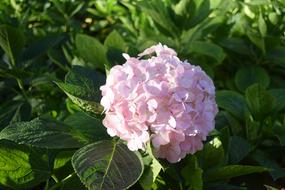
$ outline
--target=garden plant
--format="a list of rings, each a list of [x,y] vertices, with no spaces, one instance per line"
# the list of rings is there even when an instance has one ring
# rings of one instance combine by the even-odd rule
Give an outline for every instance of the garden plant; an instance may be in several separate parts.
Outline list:
[[[279,0],[7,0],[1,0],[0,7],[0,189],[71,190],[119,190],[123,189],[144,190],[263,190],[279,190],[285,188],[285,0]]]

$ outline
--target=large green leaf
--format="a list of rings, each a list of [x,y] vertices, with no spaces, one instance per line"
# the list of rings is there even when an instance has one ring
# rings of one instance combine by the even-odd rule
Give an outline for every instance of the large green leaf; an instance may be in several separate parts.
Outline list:
[[[195,158],[197,157],[193,155],[189,157],[188,156],[187,165],[182,169],[181,173],[185,180],[185,183],[188,187],[189,185],[188,189],[195,190],[199,190],[203,189],[203,180],[202,178],[203,170],[199,167],[197,158]]]
[[[188,29],[198,24],[205,19],[209,15],[210,11],[210,1],[208,0],[203,1],[197,0],[182,0],[172,7],[176,15],[176,25],[183,29]]]
[[[278,138],[279,141],[281,146],[285,146],[285,127],[284,125],[276,124],[273,126],[273,131],[272,131],[274,135]]]
[[[161,33],[165,33],[165,30],[168,35],[177,36],[178,33],[180,32],[176,26],[171,16],[171,11],[170,13],[169,7],[167,7],[165,3],[161,1],[149,0],[150,1],[145,1],[139,2],[139,5],[145,13],[151,17],[153,21],[157,24],[157,26],[160,30]]]
[[[12,123],[22,121],[26,121],[30,120],[31,114],[31,107],[29,103],[20,101],[8,101],[0,105],[1,109],[0,110],[0,129],[2,129],[8,125]]]
[[[144,189],[145,190],[149,190],[151,189],[153,184],[156,180],[156,179],[163,167],[162,166],[159,162],[154,156],[152,152],[151,143],[148,143],[146,152],[149,154],[143,159],[144,161],[146,160],[150,162],[151,163],[143,163],[145,164],[145,168],[142,176],[141,177],[139,182]]]
[[[47,36],[33,43],[26,48],[22,55],[24,60],[29,60],[39,56],[47,52],[48,50],[56,45],[62,41],[65,37],[64,35],[53,35],[55,36],[50,35],[52,36]]]
[[[269,92],[264,89],[264,87],[259,84],[255,84],[247,88],[245,95],[246,95],[246,101],[249,109],[252,114],[257,120],[261,120],[263,119],[271,113],[275,107],[276,103],[277,103],[275,97],[270,94]]]
[[[120,34],[115,30],[113,30],[106,38],[104,42],[104,46],[108,48],[115,48],[119,50],[126,51],[126,44],[124,40]]]
[[[25,37],[23,33],[20,29],[16,28],[6,25],[1,25],[0,28],[0,45],[5,52],[8,56],[12,65],[16,65],[16,61],[25,44]]]
[[[228,165],[215,169],[211,170],[206,173],[205,174],[205,181],[207,182],[220,181],[233,178],[234,177],[236,177],[249,174],[256,173],[264,172],[268,171],[268,169],[264,167],[257,166],[239,165]]]
[[[260,165],[265,167],[269,169],[269,172],[273,179],[275,180],[280,178],[285,177],[285,173],[284,169],[277,164],[274,160],[268,158],[264,152],[258,150],[252,154],[252,158],[257,161]]]
[[[96,190],[107,189],[105,190],[115,189],[119,190],[121,189],[125,189],[133,185],[139,178],[142,174],[143,170],[143,164],[140,156],[134,152],[129,151],[126,145],[117,142],[109,141],[100,141],[95,143],[87,145],[79,150],[75,153],[72,159],[72,163],[75,170],[81,180],[85,185],[87,187],[92,190]]]
[[[125,42],[121,35],[115,30],[108,35],[104,42],[104,45],[107,49],[107,58],[109,62],[109,64],[107,65],[105,65],[105,69],[108,74],[109,71],[114,65],[123,64],[125,61],[124,57],[121,54],[127,51],[127,47]]]
[[[224,151],[222,144],[222,142],[217,137],[215,138],[206,144],[205,145],[202,151],[197,154],[198,157],[200,162],[203,169],[208,169],[214,167],[216,167],[223,164],[225,154]]]
[[[239,69],[235,76],[235,83],[238,89],[243,92],[250,86],[253,84],[258,83],[265,87],[265,88],[268,87],[269,83],[270,83],[270,79],[267,73],[263,68],[259,67],[246,67]]]
[[[258,23],[259,31],[262,37],[264,38],[266,36],[267,32],[267,26],[262,14],[261,13],[259,14]]]
[[[224,109],[229,112],[235,116],[240,119],[244,119],[248,111],[244,97],[240,94],[236,92],[227,90],[223,90],[221,91],[217,91],[216,95],[216,99],[218,106]]]
[[[26,146],[17,144],[6,140],[0,140],[0,183],[6,186],[16,188],[14,189],[25,188],[30,188],[46,180],[50,177],[51,173],[49,163],[47,159],[47,155],[42,151],[30,148]]]
[[[229,151],[229,159],[231,164],[237,164],[251,152],[252,148],[250,144],[244,139],[241,137],[237,136],[233,136],[230,138]]]
[[[29,122],[20,122],[12,124],[7,127],[1,131],[0,135],[0,139],[5,139],[9,140],[14,141],[20,144],[25,144],[32,145],[37,147],[46,148],[58,149],[65,148],[77,148],[83,145],[73,134],[70,128],[62,123],[48,119],[41,118],[37,118]]]
[[[104,66],[108,64],[108,62],[106,56],[106,48],[96,39],[90,36],[82,34],[78,34],[77,36],[76,34],[76,39],[75,41],[77,50],[79,54],[88,64],[91,68],[99,68],[103,70],[104,70]]]
[[[89,143],[101,140],[108,139],[110,136],[107,134],[106,129],[102,124],[100,120],[90,116],[82,112],[78,112],[68,117],[63,122],[72,128],[73,135],[77,135],[75,136],[83,142],[88,143]]]
[[[224,59],[226,55],[221,47],[213,43],[200,41],[195,41],[190,44],[189,45],[189,51],[192,52],[204,55],[206,55],[215,59],[217,63],[221,63]]]
[[[269,60],[270,63],[275,64],[284,68],[285,68],[285,47],[283,46],[277,46],[279,47],[274,47],[269,50],[268,51],[267,55],[266,55],[268,60]]]
[[[244,40],[240,38],[237,38],[234,37],[230,38],[224,38],[219,40],[218,42],[221,46],[226,48],[239,54],[246,55],[250,55],[250,50],[248,46]]]
[[[83,67],[77,66],[75,66],[66,76],[65,83],[60,82],[56,82],[56,83],[69,97],[72,101],[83,109],[87,111],[96,113],[100,113],[102,112],[102,108],[99,102],[101,98],[100,86],[104,84],[105,82],[105,76],[100,73],[94,70],[91,70]]]
[[[279,112],[281,110],[285,107],[285,89],[273,89],[269,90],[269,93],[275,97],[277,103],[274,108],[275,113],[276,112]]]
[[[262,51],[262,52],[264,55],[266,50],[265,47],[265,42],[264,38],[263,38],[257,33],[251,29],[250,29],[246,31],[246,34],[251,42],[258,48]]]

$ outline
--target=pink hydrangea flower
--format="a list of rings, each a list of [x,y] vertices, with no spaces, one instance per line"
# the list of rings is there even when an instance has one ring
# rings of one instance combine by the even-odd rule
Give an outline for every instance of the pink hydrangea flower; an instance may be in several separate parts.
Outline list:
[[[133,151],[140,149],[145,149],[147,142],[151,141],[154,149],[154,153],[157,157],[166,159],[172,163],[178,162],[188,154],[193,154],[203,148],[203,143],[210,131],[214,129],[214,119],[218,111],[215,99],[215,88],[213,82],[199,66],[190,65],[187,61],[181,61],[177,56],[176,52],[164,45],[158,44],[147,49],[136,58],[123,54],[126,59],[126,64],[114,66],[107,77],[106,84],[100,88],[103,96],[101,102],[105,110],[106,116],[103,122],[110,136],[117,136],[126,141],[129,149]],[[147,59],[141,57],[155,53],[157,56],[152,56]]]

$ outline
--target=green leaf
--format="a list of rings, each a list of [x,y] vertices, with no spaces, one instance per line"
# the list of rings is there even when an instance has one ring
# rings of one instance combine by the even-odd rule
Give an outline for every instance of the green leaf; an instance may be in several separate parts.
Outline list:
[[[258,23],[259,30],[262,37],[265,37],[267,33],[267,26],[262,15],[263,14],[259,14]]]
[[[244,139],[241,137],[237,136],[233,136],[230,138],[229,149],[229,160],[231,164],[237,164],[243,159],[251,152],[252,148],[250,144]]]
[[[235,83],[238,89],[243,92],[250,86],[255,83],[258,83],[265,87],[265,88],[268,87],[269,83],[270,83],[270,79],[267,73],[263,68],[259,67],[244,67],[240,69],[239,69],[235,76]]]
[[[262,127],[260,122],[259,121],[255,121],[252,117],[247,117],[245,123],[246,134],[246,138],[248,141],[255,142],[260,138],[260,131],[261,127]]]
[[[47,155],[41,151],[37,151],[26,146],[20,145],[16,145],[18,144],[5,140],[0,140],[0,183],[6,186],[16,188],[14,189],[25,188],[30,188],[46,180],[50,177],[51,173],[48,160],[46,159]]]
[[[269,169],[269,172],[273,179],[275,180],[280,178],[285,177],[285,173],[284,169],[283,169],[273,160],[266,157],[265,153],[264,153],[261,151],[256,151],[253,155],[252,153],[252,158],[257,161],[260,165],[265,167]]]
[[[267,56],[266,54],[268,61],[269,59],[269,62],[282,67],[283,68],[285,68],[285,47],[279,46],[278,47],[274,47],[269,50],[268,51]]]
[[[216,136],[215,138],[206,144],[201,152],[197,154],[200,162],[202,162],[202,168],[204,169],[208,169],[212,167],[216,167],[221,164],[223,164],[224,154],[224,150],[222,144],[222,143]]]
[[[212,43],[199,41],[195,41],[190,44],[189,45],[189,51],[192,52],[204,55],[206,55],[213,58],[218,62],[216,63],[221,63],[224,59],[226,55],[225,54],[223,51],[223,49],[217,45],[216,45]]]
[[[216,95],[216,99],[218,106],[224,109],[229,112],[235,116],[240,119],[244,119],[248,111],[244,97],[240,94],[236,92],[227,90],[223,90],[221,91],[217,91]]]
[[[23,53],[23,60],[29,60],[42,55],[48,51],[48,50],[56,45],[62,41],[66,36],[62,35],[53,35],[55,36],[50,35],[52,36],[47,36],[33,43],[27,47]]]
[[[281,146],[285,146],[285,126],[283,125],[274,125],[273,127],[273,131],[272,131],[274,135],[278,138],[279,141]]]
[[[269,93],[276,99],[277,104],[275,104],[274,110],[276,113],[282,110],[285,106],[285,89],[271,89],[270,91],[269,89]]]
[[[268,18],[270,22],[274,25],[276,25],[277,24],[279,19],[278,20],[278,15],[274,12],[272,12],[268,14]]]
[[[253,30],[248,30],[246,33],[251,42],[258,48],[262,51],[263,54],[265,54],[265,43],[264,38],[263,38],[258,34],[252,31]]]
[[[25,37],[22,31],[23,30],[6,25],[1,25],[0,28],[0,45],[5,52],[8,56],[12,65],[15,65],[18,57],[20,53],[23,49],[25,44]]]
[[[65,83],[60,82],[56,82],[56,83],[68,96],[73,102],[86,111],[90,112],[99,113],[99,115],[103,111],[102,107],[99,103],[99,102],[101,98],[101,93],[99,88],[105,83],[105,76],[100,73],[94,70],[91,70],[83,67],[77,66],[75,66],[66,76]]]
[[[255,84],[247,88],[247,89],[245,94],[248,107],[254,118],[255,118],[258,120],[262,120],[272,112],[276,104],[277,103],[275,98],[267,91],[264,88],[264,87],[259,84]]]
[[[82,147],[83,143],[79,142],[79,140],[74,137],[70,128],[62,123],[55,121],[47,119],[41,118],[37,118],[29,122],[20,122],[12,124],[7,127],[0,132],[0,139],[5,139],[9,140],[14,141],[20,144],[25,144],[43,148],[59,149],[64,148],[75,148]]]
[[[115,30],[113,30],[106,38],[104,42],[104,46],[108,48],[113,48],[124,51],[125,52],[127,48],[124,40],[120,34]]]
[[[106,73],[108,73],[110,69],[114,66],[119,64],[123,64],[125,61],[124,56],[123,58],[122,54],[127,51],[127,46],[124,40],[120,34],[115,30],[113,30],[107,37],[104,43],[105,48],[106,46],[107,52],[107,57],[109,64],[105,66]]]
[[[149,190],[151,189],[153,184],[156,180],[156,179],[160,172],[163,168],[161,164],[159,162],[154,156],[152,152],[151,145],[149,142],[147,145],[147,150],[148,155],[146,158],[147,160],[151,160],[150,163],[147,163],[147,167],[146,165],[143,173],[139,181],[144,190]]]
[[[82,142],[89,143],[101,140],[107,139],[110,137],[109,136],[106,131],[106,128],[103,126],[101,121],[82,112],[78,112],[72,115],[71,115],[64,120],[64,123],[71,127],[74,136],[75,134],[77,138],[82,140],[80,141]]]
[[[211,170],[205,173],[205,181],[208,182],[220,181],[233,178],[234,177],[256,173],[264,172],[268,171],[268,169],[264,167],[257,166],[239,165],[228,165],[215,169]]]
[[[65,182],[61,185],[60,190],[87,190],[87,189],[82,183],[77,175],[73,175],[69,178],[67,179],[69,180],[63,181]]]
[[[180,0],[174,7],[173,5],[173,9],[176,15],[176,25],[182,28],[183,29],[189,29],[192,27],[194,27],[205,19],[209,15],[210,11],[210,1],[208,0],[203,1],[197,0]]]
[[[277,188],[267,185],[263,185],[266,187],[266,190],[279,190]]]
[[[104,66],[108,64],[108,62],[106,56],[106,48],[96,39],[90,36],[81,34],[77,34],[79,35],[76,35],[76,39],[75,42],[77,50],[80,56],[87,62],[89,67],[94,68],[99,68],[103,70],[104,70],[105,67]]]
[[[202,178],[203,170],[199,167],[197,159],[195,155],[191,155],[193,156],[188,157],[187,162],[187,166],[182,169],[181,173],[185,180],[185,183],[188,187],[189,185],[188,189],[199,190],[203,189],[203,180]]]
[[[243,39],[239,38],[231,37],[233,38],[224,38],[218,41],[219,45],[228,49],[237,53],[244,55],[250,55],[250,50],[249,48]]]
[[[89,91],[79,86],[70,84],[65,84],[60,82],[56,82],[56,83],[67,95],[73,102],[84,110],[88,112],[91,112],[99,114],[103,112],[103,109],[101,105],[97,102],[92,100],[91,94],[89,94]],[[98,98],[97,96],[96,99]]]
[[[168,8],[164,2],[160,1],[155,1],[151,0],[149,1],[145,1],[139,2],[139,6],[141,7],[143,12],[144,12],[151,17],[153,21],[157,24],[158,28],[160,27],[161,28],[160,32],[163,33],[166,31],[169,34],[173,36],[177,36],[178,33],[179,35],[179,31],[176,26],[172,19],[170,12]]]
[[[142,174],[143,170],[143,164],[140,156],[134,152],[129,151],[126,145],[116,142],[108,141],[100,141],[95,143],[87,145],[79,150],[75,153],[72,159],[72,163],[75,170],[80,179],[85,185],[89,189],[119,189],[117,190],[129,188],[138,180]]]
[[[71,159],[74,153],[74,151],[62,151],[60,152],[56,155],[56,156],[54,160],[54,164],[53,169],[55,170],[60,168],[64,166],[71,161]]]
[[[0,129],[1,129],[12,123],[18,122],[21,121],[26,121],[30,120],[31,114],[31,106],[29,103],[20,101],[8,101],[0,105],[1,109],[0,110]]]

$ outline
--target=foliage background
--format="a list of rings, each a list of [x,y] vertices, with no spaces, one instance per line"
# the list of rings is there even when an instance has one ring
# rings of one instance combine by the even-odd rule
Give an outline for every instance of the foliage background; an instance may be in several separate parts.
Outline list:
[[[170,165],[160,159],[161,165],[149,154],[142,153],[144,173],[130,189],[278,189],[285,186],[285,57],[285,0],[151,0],[147,1],[131,0],[42,0],[38,1],[10,0],[2,0],[0,6],[0,93],[0,184],[6,189],[14,188],[53,189],[86,189],[72,169],[71,157],[78,148],[90,143],[108,139],[101,121],[101,109],[98,103],[100,99],[99,85],[104,84],[105,72],[114,65],[124,63],[121,52],[126,52],[133,56],[144,49],[159,42],[175,49],[181,59],[186,59],[192,64],[199,65],[213,78],[217,91],[216,98],[220,111],[216,119],[216,128],[209,137],[203,150],[174,165]],[[86,185],[86,179],[81,175],[82,182],[89,188],[96,188],[92,185]]]

